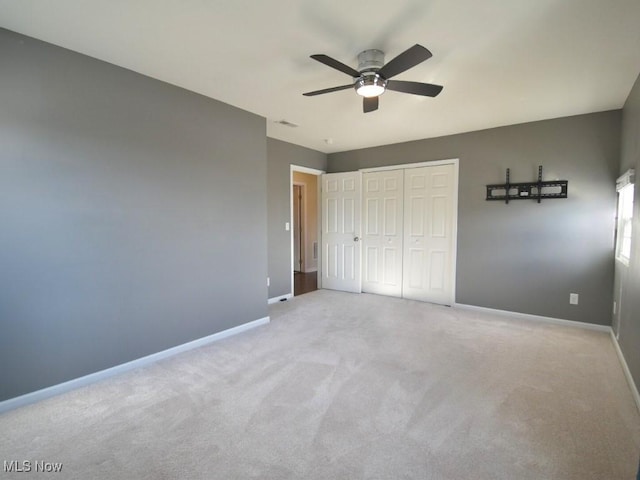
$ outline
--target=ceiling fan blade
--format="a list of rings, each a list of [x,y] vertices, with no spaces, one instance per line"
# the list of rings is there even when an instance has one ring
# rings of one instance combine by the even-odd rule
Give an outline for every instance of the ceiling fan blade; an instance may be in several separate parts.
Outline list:
[[[443,87],[439,85],[408,81],[400,81],[396,80],[387,82],[386,89],[399,92],[432,97],[437,96],[442,91]]]
[[[320,54],[315,54],[310,57],[315,60],[339,71],[346,74],[356,78],[360,76],[360,72],[326,55]]]
[[[416,44],[394,58],[382,67],[378,72],[382,76],[386,79],[389,79],[411,68],[428,59],[432,56],[431,52],[423,46]]]
[[[375,96],[377,97],[363,97],[363,111],[364,113],[368,113],[377,110],[379,105],[379,97]]]
[[[345,85],[334,87],[328,88],[314,91],[305,93],[302,94],[305,96],[314,96],[333,92],[353,88],[353,84],[347,84],[349,85]]]

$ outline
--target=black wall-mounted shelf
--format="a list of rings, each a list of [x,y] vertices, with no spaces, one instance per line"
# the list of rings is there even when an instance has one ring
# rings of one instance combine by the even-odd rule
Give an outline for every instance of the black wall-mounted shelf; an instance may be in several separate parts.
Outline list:
[[[561,198],[567,198],[568,194],[568,180],[542,181],[542,166],[538,166],[538,182],[514,183],[510,183],[510,170],[506,168],[506,182],[503,184],[494,184],[486,186],[486,200],[502,200],[508,204],[510,200],[529,199],[533,199],[540,203],[542,199]]]

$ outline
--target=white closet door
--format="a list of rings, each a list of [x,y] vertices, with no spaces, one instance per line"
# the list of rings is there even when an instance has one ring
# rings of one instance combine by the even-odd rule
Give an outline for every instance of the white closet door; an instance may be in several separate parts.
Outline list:
[[[453,164],[439,166],[405,169],[404,193],[405,222],[404,230],[403,289],[402,294],[405,298],[447,305],[453,304],[453,258],[455,242],[453,221],[454,217],[454,202],[455,172]]]
[[[322,174],[322,288],[360,293],[361,289],[361,251],[360,244],[361,184],[361,173],[357,172]]]
[[[404,170],[389,170],[376,172],[364,173],[362,178],[363,182],[362,254],[363,258],[362,291],[366,292],[398,297],[402,296],[403,197]]]

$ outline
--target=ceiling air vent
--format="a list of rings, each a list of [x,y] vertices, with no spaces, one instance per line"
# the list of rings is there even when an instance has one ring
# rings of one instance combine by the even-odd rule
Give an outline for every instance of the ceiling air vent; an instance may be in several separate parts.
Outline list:
[[[293,123],[286,120],[279,120],[274,123],[282,124],[281,125],[293,128],[297,128],[298,126],[298,125]]]

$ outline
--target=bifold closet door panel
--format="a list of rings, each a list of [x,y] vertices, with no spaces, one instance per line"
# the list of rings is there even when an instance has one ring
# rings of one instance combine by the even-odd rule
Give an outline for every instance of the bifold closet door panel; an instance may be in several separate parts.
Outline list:
[[[322,174],[322,267],[321,286],[323,288],[360,293],[361,289],[361,176],[360,172]]]
[[[364,173],[362,178],[363,184],[362,245],[362,291],[366,292],[398,297],[402,295],[403,220],[404,184],[404,170],[383,171]]]
[[[404,170],[404,232],[402,297],[406,298],[448,305],[453,304],[453,284],[452,271],[455,240],[453,234],[455,170],[453,165],[430,166]]]

